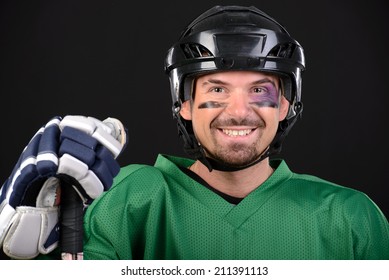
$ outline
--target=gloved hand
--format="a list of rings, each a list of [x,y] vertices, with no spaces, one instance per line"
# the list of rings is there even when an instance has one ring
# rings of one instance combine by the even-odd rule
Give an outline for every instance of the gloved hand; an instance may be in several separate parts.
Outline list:
[[[121,122],[116,119],[108,118],[102,122],[95,118],[82,116],[65,116],[64,118],[56,117],[52,119],[35,134],[23,151],[9,178],[5,182],[0,190],[0,245],[5,253],[12,258],[21,259],[28,259],[36,257],[39,253],[44,254],[50,253],[58,246],[59,236],[59,214],[61,185],[62,181],[72,182],[78,193],[86,206],[104,191],[109,189],[120,168],[116,160],[117,157],[125,147],[127,140],[127,133]]]

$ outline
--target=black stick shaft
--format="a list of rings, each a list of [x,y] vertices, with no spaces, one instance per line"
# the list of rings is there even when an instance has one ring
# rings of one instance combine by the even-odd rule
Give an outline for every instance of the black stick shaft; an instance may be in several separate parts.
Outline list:
[[[62,182],[61,187],[61,231],[60,238],[62,252],[67,255],[66,259],[80,259],[78,257],[83,250],[83,223],[84,209],[83,202],[78,194],[71,184],[66,182]]]

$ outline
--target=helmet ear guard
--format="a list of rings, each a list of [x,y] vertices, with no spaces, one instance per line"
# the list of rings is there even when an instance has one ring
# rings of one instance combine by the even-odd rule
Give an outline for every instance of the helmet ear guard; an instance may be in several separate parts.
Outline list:
[[[291,37],[284,27],[275,20],[255,7],[229,6],[215,6],[202,14],[189,24],[182,33],[178,41],[169,49],[165,61],[165,71],[169,76],[173,108],[173,115],[177,120],[179,134],[184,140],[184,149],[191,156],[203,162],[210,170],[214,169],[230,171],[238,170],[249,167],[233,168],[205,157],[203,149],[194,134],[191,122],[183,119],[180,115],[181,104],[192,98],[193,82],[197,76],[219,71],[236,71],[240,70],[266,72],[280,77],[283,94],[290,104],[286,118],[280,122],[275,138],[264,155],[250,166],[271,155],[279,153],[284,139],[302,112],[301,93],[301,77],[305,67],[305,61],[303,49],[298,42]]]

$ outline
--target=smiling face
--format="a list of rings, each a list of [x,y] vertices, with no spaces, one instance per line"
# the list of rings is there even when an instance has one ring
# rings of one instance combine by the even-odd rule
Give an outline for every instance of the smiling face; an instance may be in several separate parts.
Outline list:
[[[257,159],[268,147],[276,134],[279,122],[285,118],[289,107],[288,101],[280,94],[278,77],[258,72],[248,71],[232,71],[230,72],[221,72],[204,75],[196,79],[194,87],[194,100],[184,102],[180,113],[184,119],[192,121],[193,129],[197,139],[203,147],[207,156],[236,167],[249,164]]]

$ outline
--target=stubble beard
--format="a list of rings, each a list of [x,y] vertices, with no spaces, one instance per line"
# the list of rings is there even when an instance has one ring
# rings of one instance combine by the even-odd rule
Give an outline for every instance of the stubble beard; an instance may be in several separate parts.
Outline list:
[[[248,165],[258,159],[262,152],[258,152],[255,143],[249,146],[240,144],[233,144],[226,146],[217,145],[215,150],[212,154],[208,151],[206,152],[210,154],[210,157],[220,162],[222,162],[229,166],[236,167],[240,167]]]
[[[208,156],[213,159],[220,162],[232,167],[239,167],[246,166],[252,163],[258,159],[262,155],[263,151],[258,148],[262,133],[263,129],[266,126],[262,120],[249,120],[245,119],[239,122],[233,119],[229,120],[219,120],[217,119],[211,123],[211,128],[213,137],[212,140],[214,148],[212,152],[206,147],[204,148]],[[240,125],[244,125],[257,127],[257,130],[260,129],[258,139],[250,144],[239,143],[223,144],[218,143],[217,138],[215,134],[219,133],[216,127],[223,126]]]

